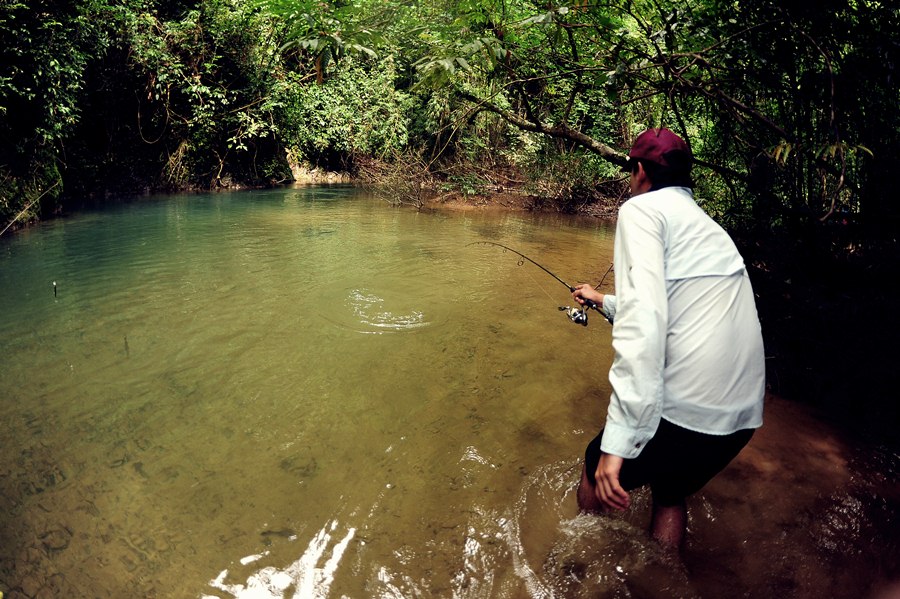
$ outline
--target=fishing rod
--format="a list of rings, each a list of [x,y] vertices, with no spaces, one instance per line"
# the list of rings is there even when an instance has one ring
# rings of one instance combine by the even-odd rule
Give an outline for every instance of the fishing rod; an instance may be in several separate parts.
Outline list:
[[[576,288],[565,281],[545,267],[531,258],[520,252],[503,244],[491,241],[477,241],[467,244],[469,246],[478,244],[493,245],[518,255],[521,259],[517,264],[521,266],[526,260],[539,268],[548,274],[567,288],[570,292],[574,292]],[[587,310],[592,308],[609,320],[605,313],[597,304],[590,300],[585,299],[585,305],[578,307],[560,306],[559,310],[564,311],[572,322],[586,326],[588,325]]]

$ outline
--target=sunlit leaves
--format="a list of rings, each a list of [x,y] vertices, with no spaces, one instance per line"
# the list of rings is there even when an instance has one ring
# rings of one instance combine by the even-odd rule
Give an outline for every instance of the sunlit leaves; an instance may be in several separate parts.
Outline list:
[[[790,156],[794,145],[786,141],[782,141],[772,150],[772,156],[777,163],[785,163]]]
[[[279,120],[292,126],[282,128],[281,134],[286,144],[307,160],[339,167],[342,159],[348,159],[355,155],[374,156],[380,157],[402,151],[408,142],[410,97],[394,88],[395,70],[391,60],[383,61],[374,68],[364,68],[351,58],[346,61],[344,67],[321,85],[299,85],[286,95],[284,104],[279,110]]]
[[[385,40],[380,32],[367,21],[368,13],[363,10],[364,2],[313,2],[306,0],[256,0],[258,5],[271,14],[278,16],[285,26],[285,37],[282,47],[283,51],[296,50],[308,55],[318,82],[323,83],[329,65],[347,55],[364,55],[371,59],[378,58],[377,47]],[[370,2],[366,6],[376,6]]]

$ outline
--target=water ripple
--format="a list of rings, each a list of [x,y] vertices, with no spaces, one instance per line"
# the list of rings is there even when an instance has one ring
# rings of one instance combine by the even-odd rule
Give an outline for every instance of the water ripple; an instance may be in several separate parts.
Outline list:
[[[372,333],[401,331],[421,328],[429,325],[423,312],[417,310],[413,310],[397,313],[385,308],[388,302],[382,297],[365,289],[354,289],[349,292],[346,302],[360,324],[375,329],[368,331],[360,331]]]

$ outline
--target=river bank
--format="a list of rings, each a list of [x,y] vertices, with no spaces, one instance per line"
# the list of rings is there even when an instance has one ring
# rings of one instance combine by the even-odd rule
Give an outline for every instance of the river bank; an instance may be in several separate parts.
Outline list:
[[[582,216],[612,220],[616,218],[618,207],[624,198],[608,198],[598,201],[586,201],[575,203],[562,203],[553,198],[540,196],[523,190],[509,189],[500,189],[487,193],[467,194],[457,191],[431,194],[422,206],[429,210],[452,210],[456,211],[487,210],[508,210],[512,211],[566,213]]]

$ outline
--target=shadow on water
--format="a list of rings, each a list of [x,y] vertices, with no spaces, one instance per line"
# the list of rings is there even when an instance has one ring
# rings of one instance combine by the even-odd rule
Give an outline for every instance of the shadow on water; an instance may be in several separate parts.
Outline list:
[[[646,536],[650,497],[638,490],[630,512],[605,518],[577,514],[574,495],[583,448],[601,425],[608,395],[609,327],[597,317],[588,328],[571,325],[556,309],[570,298],[557,281],[501,252],[464,249],[470,241],[495,240],[524,251],[570,281],[600,281],[612,257],[612,230],[601,224],[526,215],[420,214],[394,209],[339,188],[162,198],[52,224],[3,242],[0,258],[0,416],[5,426],[0,455],[0,589],[9,597],[452,597],[869,597],[898,575],[898,458],[892,450],[851,439],[801,405],[768,397],[764,426],[734,463],[689,502],[690,529],[682,561],[663,554]],[[58,298],[48,283],[59,281]]]

